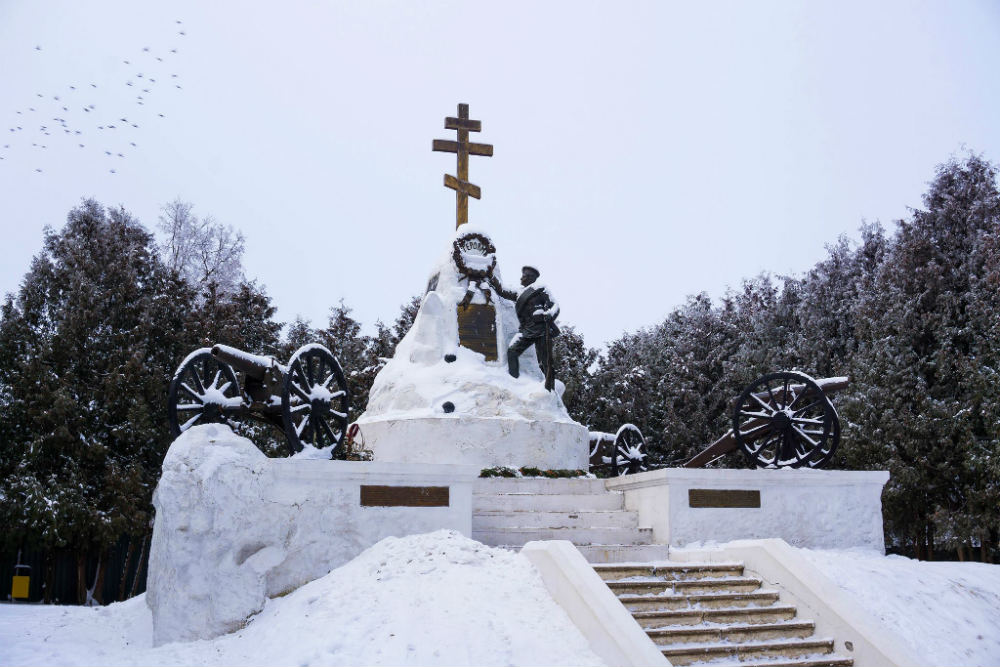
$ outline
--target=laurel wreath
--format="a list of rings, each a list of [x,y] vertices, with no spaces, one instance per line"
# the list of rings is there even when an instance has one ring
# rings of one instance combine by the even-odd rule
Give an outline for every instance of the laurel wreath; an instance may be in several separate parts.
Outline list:
[[[493,275],[496,266],[495,247],[491,240],[486,236],[477,232],[469,232],[455,239],[453,246],[452,258],[461,275],[471,282],[480,283],[485,281],[499,294],[507,300],[516,300],[517,296],[516,292],[505,289],[498,279]],[[467,266],[462,256],[462,243],[473,239],[478,240],[485,248],[488,254],[493,255],[491,264],[483,269],[478,269]]]

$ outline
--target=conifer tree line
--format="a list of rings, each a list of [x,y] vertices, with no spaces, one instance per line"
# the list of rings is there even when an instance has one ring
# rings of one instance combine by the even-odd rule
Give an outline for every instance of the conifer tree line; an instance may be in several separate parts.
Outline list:
[[[921,558],[948,556],[996,561],[1000,516],[1000,204],[996,167],[974,155],[940,166],[918,208],[889,235],[880,224],[863,224],[857,244],[843,238],[828,247],[828,255],[803,276],[777,279],[765,274],[748,280],[715,303],[705,294],[693,295],[658,324],[623,336],[597,355],[571,334],[566,341],[585,363],[572,365],[567,384],[574,391],[568,406],[576,420],[607,432],[628,421],[640,427],[658,465],[680,465],[731,428],[732,401],[757,377],[777,370],[799,370],[814,377],[850,376],[850,387],[832,397],[843,426],[841,446],[830,468],[853,470],[889,469],[891,478],[882,497],[887,547]],[[715,463],[726,468],[746,466],[739,451]]]
[[[286,328],[274,319],[276,309],[263,287],[242,275],[243,236],[209,218],[198,219],[188,203],[176,201],[166,205],[159,225],[164,239],[160,242],[123,208],[107,208],[90,199],[71,211],[62,230],[45,229],[43,248],[34,259],[16,295],[7,295],[0,310],[0,526],[0,554],[16,554],[21,548],[46,554],[43,576],[47,601],[50,597],[55,558],[72,555],[76,564],[76,602],[107,602],[134,595],[141,563],[146,556],[152,524],[152,496],[171,437],[166,421],[168,385],[178,365],[193,350],[219,342],[285,360],[302,344],[319,340],[332,349],[346,368],[353,397],[352,420],[363,411],[372,379],[414,319],[418,302],[406,303],[394,325],[377,324],[375,336],[366,336],[343,302],[332,308],[327,327],[315,330],[299,319]],[[246,432],[267,455],[286,455],[281,435],[251,424]],[[104,581],[110,557],[123,538],[128,544],[124,570],[116,587]]]
[[[751,278],[716,301],[703,293],[690,297],[662,322],[625,335],[600,350],[592,349],[571,325],[554,342],[559,378],[565,383],[564,402],[573,417],[594,430],[613,431],[627,421],[641,428],[656,465],[679,465],[728,430],[732,400],[755,378],[770,371],[796,369],[816,377],[850,375],[851,386],[834,397],[844,431],[833,469],[888,469],[892,476],[882,499],[888,546],[923,559],[952,555],[995,561],[1000,523],[1000,202],[995,166],[974,154],[939,167],[919,208],[890,233],[878,224],[863,224],[858,243],[843,238],[828,247],[828,255],[803,276]],[[160,241],[126,211],[87,200],[70,212],[62,229],[49,229],[17,293],[5,297],[0,315],[0,552],[31,549],[48,554],[73,554],[77,563],[77,601],[111,602],[135,594],[135,581],[103,582],[109,551],[125,537],[129,562],[145,557],[152,521],[151,498],[170,439],[166,416],[167,386],[178,364],[191,350],[218,342],[285,360],[303,343],[319,341],[331,349],[344,367],[352,395],[352,421],[362,413],[374,377],[413,322],[421,297],[404,302],[391,326],[378,322],[373,335],[366,334],[344,301],[333,304],[324,327],[299,319],[283,325],[264,287],[243,275],[243,235],[208,218],[197,219],[190,204],[172,201],[159,221]],[[284,455],[279,436],[263,431],[248,433],[268,455]],[[736,452],[712,465],[737,468],[746,465]]]

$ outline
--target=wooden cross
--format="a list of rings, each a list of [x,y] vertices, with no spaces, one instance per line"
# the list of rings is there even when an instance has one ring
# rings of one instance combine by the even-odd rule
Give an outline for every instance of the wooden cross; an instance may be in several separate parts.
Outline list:
[[[481,132],[481,120],[469,120],[469,105],[459,103],[458,108],[458,117],[445,117],[444,128],[457,130],[458,141],[434,139],[432,147],[433,151],[457,153],[457,178],[448,174],[444,175],[444,185],[456,191],[456,229],[468,222],[468,196],[480,199],[481,189],[468,181],[469,155],[493,156],[493,146],[488,144],[469,143],[469,132]]]

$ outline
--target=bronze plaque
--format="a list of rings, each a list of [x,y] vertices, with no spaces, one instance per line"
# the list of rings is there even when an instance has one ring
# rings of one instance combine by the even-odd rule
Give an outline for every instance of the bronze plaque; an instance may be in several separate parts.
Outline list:
[[[689,489],[689,507],[694,508],[760,508],[760,490],[754,490],[693,489]]]
[[[458,306],[457,310],[459,341],[462,346],[484,355],[487,361],[494,361],[498,359],[496,320],[495,310],[492,305],[484,304],[470,304],[466,307]]]
[[[362,485],[360,493],[360,505],[370,507],[449,507],[449,487],[376,486],[372,485]]]

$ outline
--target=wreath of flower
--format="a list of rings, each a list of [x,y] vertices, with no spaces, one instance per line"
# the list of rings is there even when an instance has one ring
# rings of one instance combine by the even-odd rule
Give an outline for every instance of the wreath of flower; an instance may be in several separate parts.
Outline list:
[[[452,258],[461,275],[471,282],[481,283],[485,280],[499,294],[509,300],[514,300],[518,297],[515,292],[505,289],[500,282],[494,275],[497,260],[495,256],[496,249],[489,237],[477,232],[470,232],[456,238],[453,244]],[[462,254],[462,246],[464,242],[475,239],[480,242],[488,255],[492,255],[492,261],[489,266],[484,269],[471,268],[465,264]]]
[[[491,240],[485,235],[475,232],[471,232],[456,238],[453,244],[453,251],[452,256],[455,263],[461,274],[472,281],[479,281],[488,280],[492,275],[496,265],[496,259],[495,255],[496,249]],[[462,254],[462,245],[469,240],[478,240],[484,247],[487,255],[493,255],[491,264],[486,269],[475,269],[467,266],[464,261]]]

